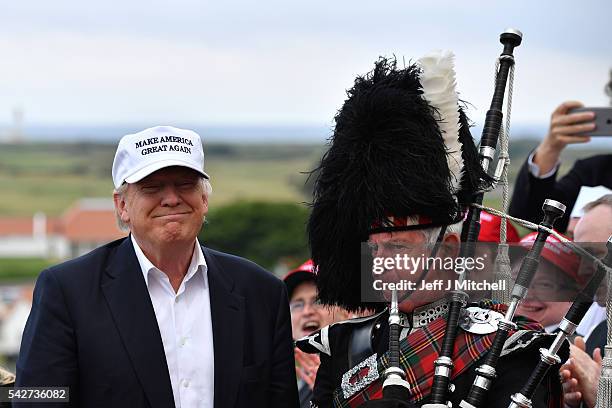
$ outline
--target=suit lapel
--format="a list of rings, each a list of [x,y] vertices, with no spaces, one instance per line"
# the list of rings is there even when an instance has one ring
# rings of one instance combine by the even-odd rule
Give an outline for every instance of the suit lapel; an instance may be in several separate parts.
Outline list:
[[[107,275],[102,284],[102,289],[125,347],[150,405],[158,408],[174,407],[174,399],[162,341],[154,311],[142,273],[129,236],[118,248],[115,255],[107,269]]]
[[[245,315],[244,304],[244,298],[233,292],[234,284],[208,249],[202,248],[208,267],[208,280],[209,284],[214,347],[214,407],[232,408],[235,404],[243,365],[243,332]]]

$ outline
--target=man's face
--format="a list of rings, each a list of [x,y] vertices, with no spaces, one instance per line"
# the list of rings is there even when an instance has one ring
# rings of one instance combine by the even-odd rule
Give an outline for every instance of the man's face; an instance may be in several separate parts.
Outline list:
[[[426,234],[423,231],[416,230],[412,231],[382,232],[369,235],[368,246],[370,247],[372,257],[377,258],[393,258],[398,254],[405,254],[417,256],[421,254],[426,248],[428,242]],[[393,269],[388,269],[378,277],[385,282],[398,282],[402,279],[410,279],[411,275],[408,271]],[[414,275],[418,275],[419,271],[415,271]]]
[[[612,234],[612,208],[604,204],[600,204],[587,212],[577,223],[575,229],[574,234],[576,242],[591,243],[600,243],[592,252],[598,257],[603,257],[606,253],[605,243]],[[601,306],[605,306],[607,294],[607,279],[604,279],[597,292],[596,300]],[[593,264],[583,260],[581,273],[589,275],[595,272]]]
[[[542,259],[530,286],[526,297],[520,304],[517,310],[518,314],[528,317],[542,324],[544,327],[559,324],[569,309],[572,302],[568,300],[574,299],[578,292],[578,288],[576,282],[555,266],[544,259]],[[520,263],[515,264],[515,275],[518,271],[518,266]],[[555,299],[562,300],[566,299],[569,301],[554,301]]]
[[[201,176],[196,172],[188,168],[175,166],[158,170],[140,181],[129,185],[123,196],[115,195],[115,205],[123,222],[127,224],[135,237],[146,246],[156,248],[176,244],[191,244],[199,232],[208,209],[208,202],[202,187]]]
[[[298,285],[293,291],[290,301],[292,332],[294,339],[299,339],[312,333],[336,321],[346,319],[349,315],[336,307],[325,307],[317,303],[317,291],[316,284],[311,281],[307,281]]]
[[[606,242],[612,233],[612,207],[602,204],[593,208],[584,215],[577,224],[575,228],[574,235],[576,242]]]
[[[368,243],[371,249],[372,256],[376,258],[392,258],[399,254],[407,254],[410,258],[429,257],[432,245],[429,245],[428,235],[422,230],[414,230],[412,231],[383,232],[370,235]],[[409,280],[417,283],[417,290],[401,303],[400,310],[408,313],[415,308],[435,301],[435,293],[422,290],[418,290],[418,279],[423,272],[423,268],[409,271],[405,270],[389,269],[383,273],[374,277],[385,283],[396,283],[402,280]],[[445,273],[432,267],[428,271],[424,280],[430,282],[446,277]],[[445,236],[444,243],[454,243],[459,239],[453,234]],[[442,257],[454,255],[446,252],[442,246],[436,255]],[[390,292],[385,292],[384,295],[387,300],[391,299]],[[398,297],[400,298],[406,293],[398,291]],[[441,298],[444,293],[440,292]]]

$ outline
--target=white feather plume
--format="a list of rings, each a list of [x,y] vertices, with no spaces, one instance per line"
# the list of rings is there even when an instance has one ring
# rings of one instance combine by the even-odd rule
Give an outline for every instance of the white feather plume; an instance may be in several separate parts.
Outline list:
[[[458,139],[460,126],[459,119],[459,109],[454,67],[454,54],[450,51],[436,51],[422,57],[418,62],[422,71],[420,78],[424,99],[439,112],[436,116],[447,150],[447,159],[449,168],[451,172],[451,182],[454,193],[459,190],[463,161],[461,153],[461,144]]]

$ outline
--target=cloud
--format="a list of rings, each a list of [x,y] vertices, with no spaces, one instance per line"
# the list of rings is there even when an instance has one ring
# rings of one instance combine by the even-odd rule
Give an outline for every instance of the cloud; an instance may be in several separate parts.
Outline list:
[[[526,39],[517,52],[517,75],[513,116],[517,121],[546,120],[551,109],[563,99],[576,98],[595,104],[607,103],[602,90],[611,62],[612,51],[606,29],[610,6],[598,0],[567,9],[562,2],[517,0],[513,2],[443,1],[422,2],[386,1],[382,3],[343,0],[288,3],[279,0],[256,2],[234,0],[222,3],[191,0],[82,3],[70,0],[43,3],[27,0],[9,3],[0,18],[0,49],[4,53],[0,71],[0,122],[9,121],[13,106],[23,106],[26,122],[96,123],[180,121],[222,123],[329,123],[356,75],[366,73],[379,55],[395,55],[400,59],[415,59],[434,48],[450,48],[457,54],[458,87],[465,99],[477,105],[474,118],[483,117],[491,98],[493,64],[502,49],[497,37],[503,28],[514,25],[523,30]]]

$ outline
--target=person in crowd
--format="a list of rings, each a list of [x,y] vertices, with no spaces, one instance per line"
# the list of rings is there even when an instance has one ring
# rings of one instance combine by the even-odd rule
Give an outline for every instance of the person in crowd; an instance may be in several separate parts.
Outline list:
[[[530,286],[526,297],[518,307],[517,312],[542,324],[547,332],[551,333],[556,331],[561,321],[569,309],[574,299],[585,282],[579,274],[580,264],[580,257],[553,235],[549,235],[541,253],[539,266]],[[532,232],[520,240],[523,257],[536,240],[537,232]],[[517,256],[513,263],[513,270],[517,273],[522,260],[522,256]]]
[[[316,331],[335,322],[349,319],[349,313],[342,308],[331,306],[323,306],[318,300],[318,294],[316,286],[316,275],[312,260],[308,260],[297,268],[289,272],[283,279],[287,288],[290,304],[293,339],[297,340],[311,334]],[[305,353],[295,347],[296,371],[298,379],[298,390],[301,408],[309,408],[317,372],[320,362],[318,355]]]
[[[586,351],[586,345],[583,337],[577,337],[570,348],[571,356],[570,360],[562,366],[560,373],[563,383],[565,407],[572,408],[576,408],[580,407],[589,408],[594,408],[596,403],[598,387],[602,364],[602,353],[599,348],[595,349],[591,358]]]
[[[306,336],[326,326],[335,321],[339,321],[347,319],[350,317],[348,312],[338,307],[324,307],[318,300],[318,296],[316,284],[316,275],[312,260],[308,260],[288,273],[283,279],[287,288],[290,305],[293,338],[296,340]]]
[[[571,359],[562,369],[561,374],[564,381],[565,400],[569,406],[577,408],[582,401],[588,408],[593,408],[596,400],[599,377],[601,371],[602,351],[606,343],[606,338],[608,327],[605,319],[587,334],[586,342],[578,337],[571,349]],[[603,244],[612,234],[612,194],[601,197],[595,201],[588,204],[584,209],[585,213],[576,226],[575,237],[577,242],[594,243],[601,243],[596,255],[602,257],[606,250]],[[600,293],[600,302],[605,301],[605,293]]]
[[[551,117],[549,132],[535,150],[529,156],[521,168],[517,177],[509,211],[510,215],[525,219],[537,223],[540,216],[542,204],[545,199],[555,199],[566,205],[567,209],[563,218],[557,222],[556,228],[563,233],[568,227],[569,219],[581,186],[604,186],[612,189],[612,154],[603,154],[576,161],[570,171],[557,181],[557,176],[562,151],[570,144],[585,143],[591,141],[588,132],[595,129],[594,112],[572,112],[572,109],[583,107],[582,102],[568,101],[563,103],[554,110]]]
[[[204,172],[204,154],[200,136],[193,131],[167,126],[156,126],[120,139],[112,166],[113,196],[119,224],[129,231],[129,236],[100,247],[81,257],[44,270],[36,282],[32,307],[23,336],[16,374],[16,385],[20,387],[69,387],[69,406],[140,407],[239,407],[284,408],[298,405],[288,300],[284,283],[251,261],[209,249],[201,245],[197,238],[208,210],[211,188],[209,176]]]
[[[32,302],[33,285],[28,284],[21,287],[18,296],[7,311],[0,327],[0,342],[3,346],[3,352],[9,358],[11,362],[15,362],[19,353],[20,345],[23,331],[31,308]]]

